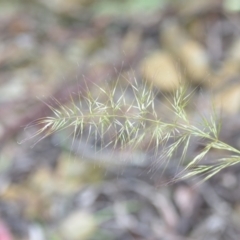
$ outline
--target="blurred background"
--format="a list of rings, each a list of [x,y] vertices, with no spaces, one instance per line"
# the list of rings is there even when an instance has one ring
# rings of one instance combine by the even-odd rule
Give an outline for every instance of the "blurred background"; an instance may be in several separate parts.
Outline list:
[[[133,160],[117,166],[116,162],[119,157],[113,154],[93,155],[90,144],[84,144],[85,153],[71,151],[71,136],[56,134],[46,138],[34,145],[34,139],[22,141],[32,136],[37,129],[24,129],[28,124],[37,119],[52,114],[42,101],[47,102],[52,96],[64,104],[71,101],[70,93],[81,88],[85,82],[90,82],[89,88],[92,92],[100,90],[93,84],[101,86],[110,81],[115,81],[125,74],[152,83],[159,92],[169,95],[180,84],[186,84],[191,88],[197,88],[192,100],[191,117],[195,119],[199,111],[208,112],[212,102],[221,109],[222,127],[220,138],[240,150],[240,2],[236,0],[171,0],[33,0],[9,1],[0,0],[0,7],[0,240],[158,240],[210,239],[238,240],[240,235],[240,169],[238,165],[221,172],[206,182],[198,186],[191,180],[182,181],[172,184],[167,184],[174,176],[176,164],[170,164],[164,169],[153,169],[147,158],[146,152],[131,152]],[[167,113],[160,103],[157,108],[160,115]],[[166,101],[160,94],[157,98],[159,103]],[[192,151],[197,151],[202,147],[195,144]],[[219,156],[219,152],[212,152],[211,158]]]

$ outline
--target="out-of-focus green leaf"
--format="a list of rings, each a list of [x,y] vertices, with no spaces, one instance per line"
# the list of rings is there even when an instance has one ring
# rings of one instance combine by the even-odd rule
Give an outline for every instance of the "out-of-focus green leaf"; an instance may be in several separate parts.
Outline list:
[[[117,1],[103,0],[105,1],[100,1],[93,5],[94,12],[98,15],[126,15],[124,16],[129,15],[137,13],[143,13],[155,11],[155,10],[163,8],[167,2],[167,0],[147,0],[149,1],[143,0],[133,0]]]
[[[150,1],[142,0],[132,0],[128,2],[129,6],[129,7],[132,11],[133,12],[152,11],[156,10],[160,8],[164,7],[164,5],[168,2],[165,0],[148,0]]]
[[[225,0],[224,2],[224,6],[225,10],[230,11],[240,11],[240,1],[238,0]]]

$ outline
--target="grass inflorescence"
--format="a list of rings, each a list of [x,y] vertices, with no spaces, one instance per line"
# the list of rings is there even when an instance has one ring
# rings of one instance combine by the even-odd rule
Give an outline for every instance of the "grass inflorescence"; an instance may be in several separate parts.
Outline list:
[[[229,145],[223,142],[219,138],[219,134],[221,127],[214,110],[211,117],[201,116],[201,124],[191,122],[187,114],[186,109],[193,92],[189,92],[186,86],[180,85],[169,102],[170,110],[174,115],[169,119],[160,118],[155,106],[156,102],[156,93],[153,88],[145,83],[140,83],[134,78],[128,86],[122,87],[118,80],[111,88],[108,84],[106,87],[94,86],[98,93],[94,95],[87,86],[84,93],[78,92],[79,101],[74,100],[71,95],[71,103],[67,105],[62,105],[57,99],[53,99],[54,106],[46,103],[51,110],[53,115],[36,120],[32,125],[36,125],[40,128],[32,137],[40,136],[40,140],[50,135],[65,129],[71,129],[72,139],[72,143],[85,134],[87,139],[91,138],[95,139],[95,151],[103,150],[108,148],[121,150],[126,149],[137,149],[144,146],[153,149],[158,156],[157,160],[167,165],[176,152],[181,151],[179,158],[179,162],[184,162],[191,140],[196,138],[204,142],[204,147],[191,159],[187,163],[183,164],[183,169],[176,179],[184,179],[198,175],[202,175],[205,181],[223,169],[236,164],[240,162],[240,151]],[[230,155],[215,160],[209,164],[204,164],[203,160],[212,149],[228,151]],[[134,97],[129,98],[129,94]]]

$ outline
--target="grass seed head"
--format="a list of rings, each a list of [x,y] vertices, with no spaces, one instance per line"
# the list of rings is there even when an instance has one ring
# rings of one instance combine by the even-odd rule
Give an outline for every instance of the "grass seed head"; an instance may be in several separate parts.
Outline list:
[[[179,162],[184,163],[191,139],[195,137],[206,141],[205,147],[187,164],[176,178],[178,180],[200,175],[204,176],[205,181],[223,169],[240,162],[240,151],[223,142],[218,138],[221,126],[218,122],[216,112],[213,108],[213,114],[209,119],[201,115],[201,125],[190,122],[186,109],[193,93],[188,91],[187,87],[181,85],[175,92],[172,98],[168,100],[175,117],[168,121],[158,118],[158,113],[155,108],[156,104],[156,93],[153,88],[145,83],[139,83],[135,77],[133,81],[129,81],[127,86],[121,86],[119,79],[111,86],[101,87],[94,84],[94,87],[98,89],[98,94],[93,94],[88,86],[85,93],[79,93],[78,101],[73,100],[73,96],[70,96],[70,105],[62,105],[57,99],[51,98],[54,105],[44,103],[49,107],[53,114],[50,116],[36,120],[32,125],[39,127],[39,129],[31,138],[40,137],[37,142],[57,132],[67,129],[71,129],[72,139],[73,144],[77,138],[82,138],[84,133],[87,133],[86,139],[95,138],[95,145],[100,140],[100,149],[110,148],[117,149],[137,149],[142,147],[147,142],[147,148],[153,148],[158,160],[168,164],[172,157],[180,150]],[[210,165],[203,165],[202,161],[211,149],[217,149],[224,150],[237,155],[230,155],[228,158],[216,159],[214,163]]]

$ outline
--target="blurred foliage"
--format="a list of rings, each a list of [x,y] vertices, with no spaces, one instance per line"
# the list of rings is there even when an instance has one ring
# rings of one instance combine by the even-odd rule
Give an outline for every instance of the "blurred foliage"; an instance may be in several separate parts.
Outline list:
[[[147,13],[153,11],[155,11],[164,7],[168,1],[164,0],[148,0],[150,1],[142,0],[123,0],[125,1],[117,0],[113,1],[109,0],[104,0],[102,1],[97,1],[94,5],[93,7],[97,15],[107,15],[116,16],[129,15],[138,13]]]
[[[228,11],[240,11],[240,1],[238,0],[225,0],[224,3],[224,8]]]

